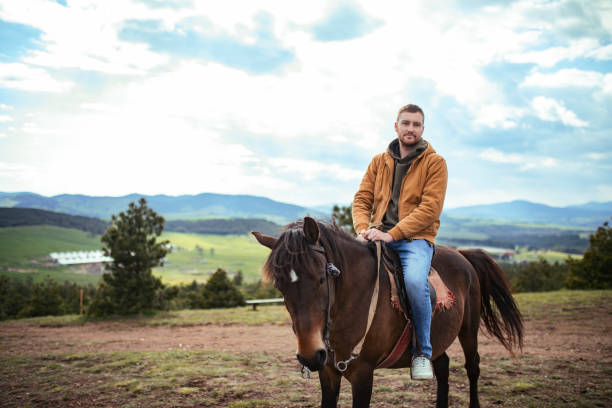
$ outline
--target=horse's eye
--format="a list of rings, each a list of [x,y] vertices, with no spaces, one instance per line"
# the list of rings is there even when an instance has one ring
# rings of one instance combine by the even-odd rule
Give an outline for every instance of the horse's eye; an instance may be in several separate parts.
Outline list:
[[[321,286],[323,284],[324,280],[323,278],[320,278],[319,283]]]

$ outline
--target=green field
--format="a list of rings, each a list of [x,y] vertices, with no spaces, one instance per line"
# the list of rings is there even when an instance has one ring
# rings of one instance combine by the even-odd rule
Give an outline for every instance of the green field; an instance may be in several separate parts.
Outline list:
[[[525,250],[520,250],[520,252],[515,254],[515,261],[519,262],[523,261],[530,262],[537,262],[541,259],[543,259],[550,263],[558,262],[560,263],[564,263],[568,257],[568,256],[573,259],[581,259],[583,255],[571,254],[549,250],[533,250],[529,251]]]
[[[168,239],[175,248],[168,256],[166,266],[154,269],[154,273],[162,278],[163,282],[169,284],[187,283],[195,279],[200,282],[206,281],[209,275],[218,268],[226,269],[231,277],[237,271],[241,270],[247,282],[259,279],[261,267],[270,250],[259,245],[253,237],[245,235],[240,236],[202,235],[170,232],[163,234],[162,239]],[[52,252],[62,252],[101,249],[100,238],[82,231],[49,226],[7,227],[0,229],[0,273],[14,277],[32,276],[34,280],[42,280],[47,274],[59,281],[69,280],[80,284],[95,283],[100,279],[100,274],[88,274],[82,266],[51,266],[45,258]]]
[[[168,261],[163,268],[157,268],[153,271],[162,278],[164,282],[173,284],[195,280],[203,282],[218,268],[226,270],[230,276],[241,270],[247,281],[253,281],[260,278],[260,270],[270,250],[262,246],[251,235],[210,235],[188,234],[171,232],[164,234],[162,238],[170,240],[175,249],[167,258]],[[197,250],[196,246],[200,247],[201,251]]]

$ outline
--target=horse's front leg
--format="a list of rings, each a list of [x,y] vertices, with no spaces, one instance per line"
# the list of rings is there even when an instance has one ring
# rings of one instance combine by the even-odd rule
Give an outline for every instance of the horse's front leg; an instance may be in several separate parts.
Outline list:
[[[336,408],[339,396],[341,380],[341,376],[332,366],[328,364],[319,372],[319,378],[322,392],[321,407],[324,408]]]
[[[449,376],[449,358],[446,352],[444,352],[438,357],[433,361],[433,367],[437,382],[437,391],[436,408],[448,408]]]
[[[353,408],[369,408],[372,393],[373,381],[373,369],[362,365],[359,368],[351,372],[347,377],[352,386]]]

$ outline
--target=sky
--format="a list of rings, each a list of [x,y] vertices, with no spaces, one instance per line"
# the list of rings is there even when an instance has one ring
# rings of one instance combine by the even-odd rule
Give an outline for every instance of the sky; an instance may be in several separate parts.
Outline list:
[[[612,200],[612,2],[606,0],[572,1],[321,1],[295,2],[276,0],[210,2],[193,0],[0,0],[0,192],[28,191],[44,195],[75,194],[118,196],[131,193],[176,195],[201,193],[250,194],[305,206],[349,204],[373,155],[384,151],[396,135],[393,128],[398,109],[412,102],[425,111],[424,137],[447,161],[449,177],[445,206],[449,208],[522,199],[557,206]]]

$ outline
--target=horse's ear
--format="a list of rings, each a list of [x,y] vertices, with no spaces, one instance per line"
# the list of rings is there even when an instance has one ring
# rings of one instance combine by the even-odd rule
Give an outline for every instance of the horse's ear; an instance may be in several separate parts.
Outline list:
[[[308,216],[304,218],[303,227],[303,233],[307,241],[311,244],[317,244],[319,237],[319,228],[317,222],[312,218]]]
[[[277,238],[267,235],[255,231],[251,231],[251,232],[255,237],[259,243],[271,249],[273,248],[277,241]]]

